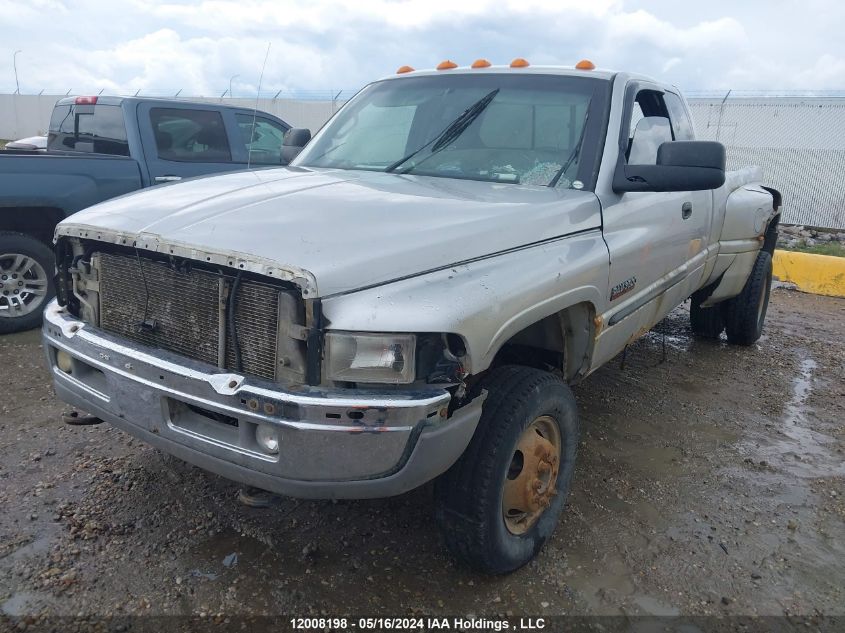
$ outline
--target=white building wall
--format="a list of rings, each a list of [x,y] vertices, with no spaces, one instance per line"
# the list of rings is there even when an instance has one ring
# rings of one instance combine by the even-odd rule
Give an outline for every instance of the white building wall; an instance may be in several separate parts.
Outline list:
[[[766,182],[780,190],[784,197],[784,222],[845,230],[845,188],[842,181],[845,177],[845,98],[806,98],[768,97],[764,98],[709,99],[693,98],[689,103],[698,137],[705,140],[718,140],[726,145],[729,168],[753,164],[760,165],[764,171]],[[46,133],[52,108],[61,95],[7,95],[0,95],[0,139],[12,139]],[[278,116],[295,127],[304,127],[316,132],[342,103],[325,100],[259,99],[258,109]],[[257,103],[252,99],[190,98],[195,101],[226,103],[251,108]]]
[[[1,94],[0,99],[0,139],[12,140],[33,135],[46,134],[52,110],[56,102],[65,96],[47,95],[17,95]],[[340,102],[295,100],[291,99],[259,99],[258,110],[276,115],[295,127],[308,128],[314,132],[321,127],[341,104]],[[235,98],[231,99],[209,98],[198,97],[185,100],[213,103],[222,103],[253,109],[256,105],[256,100]]]

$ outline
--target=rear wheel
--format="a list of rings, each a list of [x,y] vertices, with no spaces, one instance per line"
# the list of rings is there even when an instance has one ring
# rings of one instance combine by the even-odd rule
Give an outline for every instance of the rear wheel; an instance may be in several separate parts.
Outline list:
[[[488,392],[479,426],[465,453],[435,484],[438,523],[450,553],[459,561],[481,572],[493,574],[509,573],[528,563],[538,552],[554,530],[567,497],[574,469],[579,433],[576,403],[568,386],[556,375],[529,367],[507,366],[495,370],[480,386]]]
[[[728,341],[733,344],[747,346],[751,345],[759,339],[762,333],[770,295],[772,276],[772,257],[767,251],[760,251],[751,272],[741,293],[737,296],[725,302],[724,311]]]
[[[39,326],[42,320],[42,313],[46,303],[54,294],[53,274],[54,268],[54,259],[52,251],[44,244],[35,238],[21,233],[3,232],[0,236],[0,333],[10,333],[34,328]]]
[[[691,299],[690,314],[691,327],[694,334],[701,337],[706,338],[718,339],[725,328],[722,306],[718,304],[712,307],[705,308],[700,305],[694,293]]]

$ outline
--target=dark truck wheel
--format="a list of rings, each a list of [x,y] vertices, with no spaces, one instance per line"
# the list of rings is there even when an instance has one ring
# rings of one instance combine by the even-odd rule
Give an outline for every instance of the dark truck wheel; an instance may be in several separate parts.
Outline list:
[[[733,344],[747,346],[751,345],[759,339],[762,333],[770,294],[772,278],[772,257],[767,251],[760,251],[751,272],[741,293],[737,296],[725,302],[724,311],[727,335],[728,341]]]
[[[54,269],[54,256],[49,247],[35,238],[20,233],[8,232],[0,232],[0,334],[32,329],[41,325],[43,308],[54,293],[53,275]]]
[[[478,429],[462,457],[436,482],[437,520],[449,551],[459,561],[482,573],[499,574],[511,572],[528,563],[538,552],[553,532],[567,497],[574,469],[579,433],[576,403],[568,386],[556,375],[529,367],[507,366],[495,370],[479,387],[488,391]]]
[[[725,325],[722,305],[718,304],[712,307],[705,308],[700,305],[707,298],[696,292],[691,296],[690,315],[691,329],[696,336],[707,338],[718,339],[725,329]]]

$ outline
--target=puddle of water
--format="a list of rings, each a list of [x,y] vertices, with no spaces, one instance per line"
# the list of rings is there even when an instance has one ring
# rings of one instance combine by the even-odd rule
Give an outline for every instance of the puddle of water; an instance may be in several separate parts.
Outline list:
[[[646,614],[656,616],[676,616],[680,615],[680,610],[657,599],[646,595],[634,596],[632,601],[640,607]]]
[[[800,375],[795,378],[793,384],[793,395],[785,410],[785,420],[787,424],[792,424],[806,420],[803,408],[812,388],[812,378],[813,372],[817,366],[816,362],[810,358],[802,360],[801,364]]]
[[[13,594],[0,605],[0,612],[9,617],[21,617],[30,614],[35,613],[49,601],[49,595],[38,592],[21,591]]]
[[[6,564],[13,563],[25,557],[32,556],[43,553],[49,550],[51,544],[58,530],[55,526],[48,527],[49,533],[21,546],[14,550],[1,560]]]
[[[672,334],[666,333],[665,340],[667,349],[673,349],[677,351],[688,352],[691,348],[694,341],[690,336]],[[664,334],[658,329],[649,331],[644,338],[657,347],[662,348]],[[659,328],[661,326],[655,326]]]
[[[783,467],[788,471],[797,475],[813,477],[840,475],[845,475],[845,463],[831,450],[832,438],[809,427],[807,400],[813,388],[814,372],[818,364],[811,358],[806,358],[801,361],[799,373],[793,380],[791,398],[785,407],[781,425],[778,429],[779,434],[772,445],[765,448],[764,453],[771,457],[770,461]]]
[[[631,572],[624,560],[618,553],[610,551],[604,552],[600,560],[594,560],[587,552],[575,551],[570,551],[568,555],[570,569],[574,572],[568,582],[574,588],[579,592],[580,596],[596,613],[622,615],[621,611],[611,606],[608,598],[614,594],[619,597],[629,596],[635,592],[636,588],[631,577]]]

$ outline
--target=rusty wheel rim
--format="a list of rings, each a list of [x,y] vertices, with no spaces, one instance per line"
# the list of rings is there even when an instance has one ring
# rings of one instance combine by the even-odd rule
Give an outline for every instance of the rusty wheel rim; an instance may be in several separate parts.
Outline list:
[[[502,501],[502,512],[506,527],[513,534],[523,534],[533,526],[548,507],[557,493],[556,485],[560,464],[561,447],[562,443],[560,431],[556,421],[550,416],[540,416],[527,426],[521,435],[513,453],[505,480]]]

